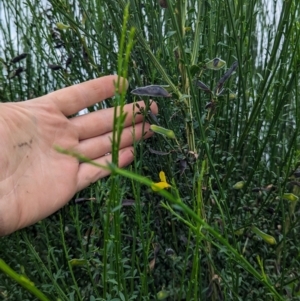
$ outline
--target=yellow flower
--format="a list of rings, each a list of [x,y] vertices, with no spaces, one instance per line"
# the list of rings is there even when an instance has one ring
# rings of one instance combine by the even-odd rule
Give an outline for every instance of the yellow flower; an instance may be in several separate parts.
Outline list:
[[[159,191],[166,188],[171,187],[171,185],[167,183],[165,174],[162,170],[161,172],[160,170],[159,177],[161,181],[162,182],[154,183],[152,184],[151,187],[153,191]]]

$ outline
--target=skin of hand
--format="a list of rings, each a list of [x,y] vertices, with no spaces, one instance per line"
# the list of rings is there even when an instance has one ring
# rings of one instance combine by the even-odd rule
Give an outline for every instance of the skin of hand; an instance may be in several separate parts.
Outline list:
[[[111,151],[111,141],[113,125],[113,116],[114,108],[105,109],[71,118],[66,117],[114,95],[117,76],[105,76],[100,78],[59,90],[45,96],[22,102],[10,103],[0,103],[0,235],[6,235],[12,232],[30,225],[50,215],[66,204],[76,193],[99,179],[108,175],[109,171],[101,169],[86,163],[79,163],[77,159],[57,152],[52,146],[57,145],[65,149],[71,149],[103,165],[111,161],[111,156],[106,154]],[[124,110],[127,114],[121,140],[119,155],[119,167],[125,167],[133,161],[133,141],[150,137],[149,124],[145,123],[143,133],[143,116],[139,114],[132,104],[126,104]],[[156,104],[152,102],[151,111],[156,115],[158,110]],[[139,102],[139,107],[145,107],[144,102]],[[133,120],[135,125],[133,130]]]

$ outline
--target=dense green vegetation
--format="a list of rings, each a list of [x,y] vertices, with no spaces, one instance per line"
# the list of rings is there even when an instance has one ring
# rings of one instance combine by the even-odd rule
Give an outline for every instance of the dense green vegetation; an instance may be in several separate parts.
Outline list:
[[[156,97],[160,112],[156,119],[144,112],[147,121],[173,131],[176,139],[156,133],[150,140],[135,144],[135,162],[123,171],[112,165],[113,176],[97,182],[78,194],[59,212],[35,225],[0,239],[0,258],[16,272],[13,279],[8,276],[4,263],[0,260],[0,298],[4,300],[38,300],[30,292],[15,281],[21,274],[25,287],[33,289],[24,279],[28,278],[42,294],[39,298],[46,300],[300,300],[300,236],[298,229],[300,222],[297,198],[300,194],[299,167],[300,163],[299,140],[299,77],[300,55],[299,40],[300,30],[298,1],[226,0],[212,1],[182,0],[130,0],[126,17],[126,1],[90,0],[49,0],[44,3],[34,0],[8,0],[0,3],[0,102],[17,101],[40,96],[57,89],[108,74],[128,74],[129,84],[126,102],[133,102],[142,98],[129,92],[138,87],[161,84],[172,97]],[[150,186],[158,182],[161,170],[165,173],[169,188],[156,192]],[[98,110],[121,102],[125,99],[118,95],[88,110]],[[116,121],[116,132],[123,127]],[[148,104],[152,97],[142,96]],[[125,55],[131,48],[130,56]]]

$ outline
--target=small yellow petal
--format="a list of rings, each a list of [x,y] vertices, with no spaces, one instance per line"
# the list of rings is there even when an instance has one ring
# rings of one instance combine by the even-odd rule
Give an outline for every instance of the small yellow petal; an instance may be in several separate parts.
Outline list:
[[[155,183],[151,185],[152,190],[155,191],[159,191],[166,188],[171,187],[172,186],[165,182],[158,182],[160,183]]]
[[[167,182],[166,179],[165,174],[162,170],[161,172],[160,170],[159,177],[162,182]]]

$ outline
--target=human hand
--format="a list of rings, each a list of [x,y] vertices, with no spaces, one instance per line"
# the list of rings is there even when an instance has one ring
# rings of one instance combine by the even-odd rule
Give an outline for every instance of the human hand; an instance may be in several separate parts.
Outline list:
[[[0,104],[0,230],[0,236],[5,235],[34,223],[50,215],[66,204],[74,194],[101,178],[109,174],[108,170],[101,169],[86,163],[79,163],[77,159],[57,152],[52,146],[56,145],[78,152],[102,165],[111,162],[111,155],[104,155],[111,151],[111,141],[113,125],[113,108],[98,111],[68,119],[66,116],[72,115],[85,108],[114,95],[117,76],[107,76],[60,90],[38,98],[22,102]],[[149,125],[145,124],[146,135],[142,133],[142,125],[143,115],[134,114],[132,104],[128,104],[123,108],[127,115],[119,152],[119,166],[123,167],[131,163],[133,159],[133,139],[137,140],[150,137]],[[155,115],[158,109],[154,102],[150,108]],[[133,135],[132,122],[134,117],[135,123],[135,139]],[[140,108],[145,106],[144,102],[139,102]]]

